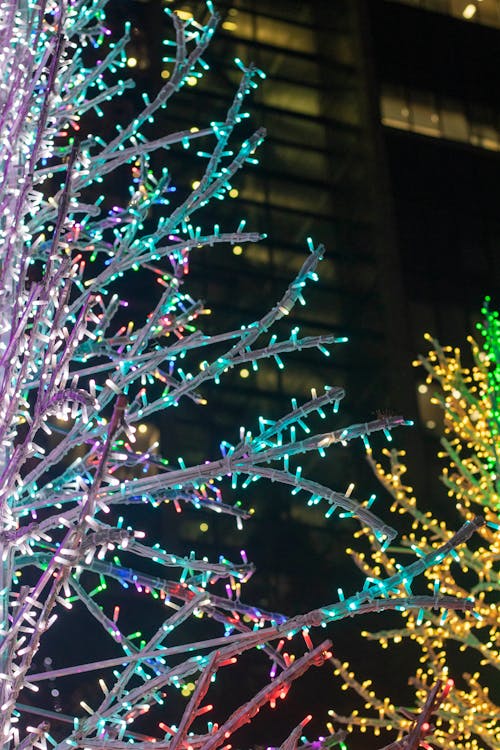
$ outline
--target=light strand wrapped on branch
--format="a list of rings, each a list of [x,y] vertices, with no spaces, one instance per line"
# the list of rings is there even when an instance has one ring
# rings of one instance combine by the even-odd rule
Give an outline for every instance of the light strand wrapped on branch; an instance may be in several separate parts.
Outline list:
[[[83,136],[82,127],[132,85],[118,77],[126,65],[127,36],[113,44],[104,17],[105,0],[20,0],[0,3],[0,539],[0,732],[4,749],[91,748],[110,750],[155,743],[158,748],[228,748],[227,739],[267,704],[274,706],[303,672],[332,658],[329,639],[315,646],[308,630],[361,613],[427,607],[469,610],[471,600],[436,592],[423,599],[408,592],[412,580],[468,539],[481,522],[471,519],[441,546],[384,579],[369,577],[362,591],[294,618],[243,603],[240,589],[254,571],[243,550],[240,562],[170,552],[145,538],[128,515],[142,504],[152,511],[167,503],[233,516],[239,528],[250,512],[232,498],[226,479],[243,488],[263,477],[306,493],[309,505],[323,503],[327,519],[336,509],[370,527],[383,549],[397,531],[371,509],[372,500],[360,501],[306,477],[293,461],[300,455],[319,454],[380,432],[389,440],[393,429],[410,423],[397,416],[312,434],[308,423],[331,408],[335,416],[344,393],[341,388],[327,387],[276,420],[260,417],[257,435],[243,427],[237,441],[221,440],[221,455],[188,465],[180,456],[177,469],[151,445],[139,450],[137,436],[143,419],[188,401],[204,406],[206,383],[220,383],[232,368],[269,359],[282,369],[282,355],[307,349],[329,356],[329,348],[347,340],[333,335],[302,335],[296,326],[283,335],[284,321],[315,280],[324,248],[308,239],[309,253],[296,277],[269,312],[235,330],[207,335],[199,324],[207,308],[183,290],[192,251],[221,244],[254,243],[264,236],[246,229],[244,218],[224,230],[202,211],[230,192],[232,179],[243,166],[256,163],[255,152],[263,140],[263,129],[239,140],[238,127],[247,116],[242,107],[264,73],[237,60],[241,82],[223,120],[147,139],[148,126],[191,76],[201,77],[207,66],[203,58],[219,18],[208,0],[204,25],[168,11],[176,39],[168,40],[170,79],[130,122],[116,125],[116,133]],[[217,672],[256,648],[271,660],[270,682],[237,709],[201,728],[209,706],[201,705]],[[112,656],[39,672],[35,664],[40,645],[73,607],[110,641]],[[131,592],[147,593],[161,605],[159,619],[148,638],[121,625],[120,607],[99,596],[116,582]],[[79,701],[83,714],[36,704],[41,684],[96,672],[100,693],[83,681],[93,698]],[[176,146],[187,149],[200,143],[194,158],[203,172],[196,189],[176,193],[173,175],[164,167],[155,175],[154,155]],[[153,274],[158,291],[144,320],[126,320],[127,302],[120,279],[137,272]],[[165,703],[165,688],[190,693],[191,698],[174,727],[156,721],[150,735],[135,731],[134,721]],[[111,206],[104,178],[131,168],[129,198]],[[220,634],[182,644],[184,627],[205,617],[220,625]],[[284,750],[311,746],[302,733],[307,716],[281,745]],[[318,745],[341,746],[345,733],[332,730]],[[93,68],[85,65],[90,46],[99,58]],[[297,654],[282,651],[285,639]],[[32,727],[30,715],[44,720]]]
[[[500,667],[500,654],[498,646],[498,607],[500,584],[499,510],[500,506],[498,459],[500,452],[500,317],[488,297],[482,309],[483,321],[477,325],[483,343],[469,337],[473,365],[465,365],[459,347],[442,346],[428,335],[432,348],[426,357],[421,356],[415,364],[424,368],[428,375],[420,390],[442,413],[444,427],[439,458],[444,461],[442,479],[452,505],[463,519],[472,519],[477,511],[484,515],[485,523],[478,529],[479,541],[471,548],[461,547],[424,572],[428,588],[432,591],[438,578],[443,594],[475,600],[473,618],[465,617],[458,611],[435,613],[426,607],[406,613],[403,625],[363,634],[386,648],[389,644],[416,641],[421,651],[421,665],[409,680],[415,690],[417,710],[425,704],[430,686],[437,680],[453,677],[456,685],[437,708],[429,743],[444,750],[475,750],[496,749],[500,743],[499,706],[494,690]],[[394,498],[391,510],[403,512],[412,519],[412,530],[398,543],[381,552],[375,538],[373,555],[352,554],[363,575],[372,576],[375,569],[390,576],[397,571],[396,555],[418,554],[424,556],[453,537],[451,524],[439,520],[426,506],[418,504],[413,489],[407,482],[404,452],[385,449],[388,467],[368,456],[376,475]],[[365,684],[343,665],[337,664],[340,678],[361,696],[366,708],[374,711],[363,716],[336,718],[350,724],[379,730],[388,727],[406,731],[409,720],[390,698],[379,699],[380,690],[366,690]]]

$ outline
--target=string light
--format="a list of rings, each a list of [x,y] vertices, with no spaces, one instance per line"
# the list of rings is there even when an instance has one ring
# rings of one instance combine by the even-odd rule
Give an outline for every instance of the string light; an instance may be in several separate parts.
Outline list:
[[[206,406],[205,385],[221,383],[230,371],[247,372],[263,359],[283,370],[288,353],[314,348],[324,356],[347,339],[333,335],[305,336],[286,323],[296,304],[305,304],[309,288],[316,280],[324,249],[310,238],[304,263],[275,306],[256,320],[224,333],[204,334],[200,322],[209,309],[185,290],[192,249],[220,244],[236,249],[263,236],[245,229],[245,218],[226,228],[204,223],[219,199],[235,193],[230,181],[245,163],[255,164],[263,130],[238,138],[245,100],[265,74],[235,59],[241,80],[224,119],[148,140],[143,132],[163,110],[172,94],[200,82],[208,67],[203,58],[218,21],[211,0],[207,0],[207,23],[199,24],[188,10],[164,9],[174,25],[175,41],[166,40],[169,80],[152,100],[143,93],[144,108],[106,140],[81,130],[90,111],[98,121],[112,117],[112,101],[132,86],[120,76],[137,59],[126,55],[128,36],[112,43],[104,14],[105,0],[63,2],[26,0],[20,9],[0,0],[0,162],[1,166],[0,367],[0,731],[4,747],[59,749],[97,745],[102,750],[119,750],[145,741],[133,729],[134,721],[165,702],[165,690],[190,698],[178,724],[160,724],[146,742],[191,749],[193,721],[213,709],[203,699],[220,668],[231,668],[241,654],[250,649],[272,659],[271,681],[221,724],[197,725],[196,747],[229,748],[228,738],[267,704],[274,708],[304,671],[332,659],[331,641],[318,639],[312,630],[360,613],[433,607],[446,611],[471,607],[460,598],[434,590],[429,598],[408,595],[409,584],[464,543],[481,523],[471,519],[454,535],[382,580],[367,578],[363,589],[303,615],[290,618],[243,603],[240,590],[254,572],[243,550],[240,560],[210,560],[194,551],[174,555],[134,525],[134,507],[171,510],[175,522],[187,507],[206,516],[223,514],[233,518],[239,531],[254,512],[242,499],[246,487],[261,479],[279,482],[325,511],[325,517],[357,518],[386,548],[397,531],[372,509],[373,497],[365,501],[307,478],[298,462],[301,456],[342,449],[353,440],[390,439],[393,429],[411,424],[401,417],[385,417],[314,434],[309,424],[331,412],[335,419],[344,391],[327,385],[300,405],[295,398],[280,419],[258,418],[256,428],[242,428],[220,444],[220,453],[192,465],[168,439],[169,458],[160,454],[147,418],[190,401],[195,406]],[[84,662],[70,625],[65,631],[72,663],[35,672],[35,655],[56,621],[65,619],[68,609],[92,618],[112,645],[112,656]],[[88,700],[79,698],[84,717],[56,713],[58,740],[48,733],[55,712],[22,698],[24,689],[34,692],[47,680],[54,696],[54,681],[69,676],[90,688]],[[174,178],[167,169],[153,170],[151,153],[163,154],[174,144],[188,150],[202,139],[204,151],[192,148],[202,179],[189,195],[177,197]],[[152,309],[143,321],[126,320],[128,302],[117,291],[139,270],[153,276]],[[129,596],[148,596],[161,613],[157,630],[128,622],[142,607],[108,604],[121,586]],[[213,619],[221,634],[187,644],[182,627],[193,618]],[[129,198],[108,207],[108,174],[129,172]],[[309,720],[306,716],[283,746],[295,749]],[[97,61],[92,69],[85,66],[92,49]],[[41,266],[42,280],[33,281],[32,270]],[[338,742],[335,733],[318,744]],[[287,640],[287,652],[273,645]],[[29,716],[41,718],[34,728]]]
[[[498,469],[500,450],[500,319],[487,298],[482,310],[483,320],[477,327],[483,344],[469,337],[473,365],[464,366],[459,348],[443,347],[428,335],[432,349],[415,363],[427,371],[427,385],[439,388],[433,400],[443,411],[444,430],[439,457],[444,463],[442,478],[451,504],[467,522],[479,511],[487,522],[481,527],[479,544],[473,549],[463,548],[425,572],[430,592],[434,591],[436,576],[444,593],[464,598],[475,597],[475,611],[469,616],[449,611],[446,617],[425,609],[407,613],[405,627],[364,635],[386,646],[390,643],[404,643],[409,639],[417,643],[421,651],[420,666],[412,680],[416,690],[417,706],[422,708],[432,683],[446,679],[451,672],[459,675],[462,687],[448,690],[436,714],[435,727],[429,734],[430,746],[455,750],[481,750],[500,746],[500,708],[490,694],[487,683],[500,671],[500,654],[498,636],[498,580],[500,569],[500,487]],[[412,521],[412,532],[401,540],[404,546],[421,554],[429,554],[453,534],[447,525],[417,503],[412,487],[405,482],[406,466],[403,452],[384,450],[390,469],[369,457],[377,476],[393,497],[392,510],[408,515]],[[401,733],[409,729],[409,721],[389,698],[380,699],[340,663],[336,661],[336,673],[363,698],[366,708],[374,708],[379,717],[339,717],[332,713],[337,719],[377,730],[397,728]],[[390,576],[396,569],[395,556],[389,551],[374,551],[370,558],[356,553],[356,561],[367,576],[378,576],[383,569]],[[460,673],[457,650],[464,662],[464,675]],[[468,579],[464,579],[461,569],[467,573]]]

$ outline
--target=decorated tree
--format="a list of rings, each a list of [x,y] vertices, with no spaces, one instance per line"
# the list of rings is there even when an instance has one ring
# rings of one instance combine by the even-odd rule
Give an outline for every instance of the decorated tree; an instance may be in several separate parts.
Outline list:
[[[111,103],[132,85],[121,79],[127,37],[112,43],[104,14],[105,0],[10,0],[0,3],[0,369],[1,509],[0,726],[3,748],[142,748],[154,741],[157,748],[228,748],[231,735],[268,703],[272,708],[304,671],[331,659],[330,643],[308,631],[359,613],[405,608],[472,609],[473,601],[452,595],[409,596],[408,583],[469,538],[482,519],[469,519],[455,535],[385,578],[367,577],[363,589],[333,603],[291,618],[244,603],[240,589],[254,571],[243,550],[239,561],[169,551],[155,538],[155,522],[145,537],[137,518],[160,513],[165,505],[234,517],[239,528],[250,514],[233,492],[261,478],[287,485],[332,516],[337,509],[368,527],[383,548],[396,537],[395,529],[365,503],[304,476],[297,459],[382,432],[390,439],[391,429],[407,423],[398,416],[312,433],[307,422],[339,408],[343,389],[327,386],[276,420],[260,418],[255,428],[220,437],[220,454],[190,464],[166,437],[164,454],[144,437],[143,421],[189,402],[203,410],[206,384],[222,382],[231,368],[269,358],[281,366],[284,354],[312,347],[323,352],[345,340],[329,336],[304,336],[293,326],[285,336],[267,333],[289,314],[315,276],[324,249],[309,240],[309,252],[299,273],[269,312],[235,330],[207,335],[198,322],[207,309],[184,289],[192,252],[219,244],[258,242],[259,235],[246,231],[244,219],[227,229],[214,224],[217,203],[231,188],[232,177],[246,163],[253,163],[264,132],[237,139],[245,99],[263,73],[236,60],[242,79],[224,120],[167,134],[154,132],[154,120],[191,76],[201,77],[207,65],[203,58],[218,19],[209,1],[204,24],[169,13],[175,37],[169,42],[170,78],[129,123],[118,123],[110,138],[85,133],[89,123],[114,120]],[[254,650],[272,663],[269,681],[237,708],[204,703],[218,671],[238,670],[237,659]],[[153,169],[152,155],[196,145],[202,175],[196,189],[175,192],[174,178],[166,168]],[[429,731],[428,722],[450,687],[436,683],[400,747],[414,747]],[[150,312],[142,318],[128,320],[126,295],[134,296],[134,277],[158,281],[149,285]],[[108,176],[130,182],[130,196],[120,204],[109,201]],[[304,742],[305,714],[281,747],[289,750]],[[342,745],[344,733],[333,729],[319,744]],[[95,635],[84,649],[81,625]],[[51,666],[50,655],[56,647],[63,666]],[[188,699],[175,715],[178,693]],[[138,604],[139,594],[151,604]]]
[[[491,310],[488,298],[483,309],[483,322],[478,325],[480,341],[470,338],[471,364],[464,364],[459,348],[443,347],[428,335],[432,350],[414,364],[426,369],[428,385],[435,389],[432,400],[442,411],[444,428],[439,455],[444,464],[441,478],[451,505],[449,519],[458,511],[463,519],[472,519],[479,511],[487,521],[480,531],[480,542],[469,549],[458,550],[425,573],[431,592],[439,579],[442,592],[453,596],[476,598],[474,618],[455,611],[439,615],[425,610],[405,612],[405,626],[364,635],[380,641],[382,646],[414,640],[421,650],[420,666],[410,683],[415,687],[417,708],[426,702],[429,686],[440,680],[452,678],[456,684],[437,711],[434,730],[430,735],[428,747],[483,750],[500,747],[498,691],[500,662],[498,620],[500,557],[500,324],[498,313]],[[417,503],[412,487],[407,482],[403,451],[385,451],[389,468],[369,457],[375,472],[394,499],[392,509],[411,518],[411,532],[401,539],[403,549],[424,556],[453,536],[448,523],[441,520],[421,502]],[[403,733],[412,721],[412,714],[401,710],[389,698],[379,700],[370,681],[363,683],[350,672],[348,665],[337,662],[337,671],[363,698],[366,708],[374,709],[369,715],[344,718],[351,723],[375,729],[399,727]],[[390,546],[386,552],[374,551],[371,556],[357,555],[356,562],[367,575],[393,574],[398,566]]]

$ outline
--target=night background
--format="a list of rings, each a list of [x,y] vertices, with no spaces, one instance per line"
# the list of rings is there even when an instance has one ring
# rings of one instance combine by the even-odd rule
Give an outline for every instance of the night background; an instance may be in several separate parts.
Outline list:
[[[260,316],[279,298],[307,255],[306,237],[326,245],[326,254],[306,307],[296,306],[292,318],[306,336],[332,332],[349,337],[349,343],[337,346],[328,360],[312,350],[288,356],[284,370],[266,363],[255,373],[245,368],[228,375],[222,387],[208,386],[204,421],[190,404],[147,425],[163,449],[195,462],[218,453],[219,440],[257,422],[259,414],[275,419],[295,396],[300,402],[322,383],[346,388],[337,425],[400,414],[416,422],[414,429],[394,432],[395,442],[407,450],[411,479],[421,503],[449,521],[455,518],[439,480],[438,443],[441,427],[439,411],[431,405],[423,372],[410,366],[419,352],[426,353],[426,330],[442,342],[465,347],[466,337],[473,332],[486,293],[497,303],[500,278],[500,226],[498,172],[500,153],[499,54],[500,4],[497,0],[405,2],[370,0],[218,0],[221,26],[206,56],[211,70],[180,92],[153,125],[159,133],[208,124],[223,117],[239,80],[234,57],[261,67],[268,77],[251,98],[248,132],[262,125],[268,132],[256,166],[246,168],[236,177],[234,195],[219,206],[217,220],[235,223],[244,216],[249,230],[268,233],[259,245],[206,248],[193,256],[188,292],[205,300],[212,311],[202,327],[211,332],[233,329]],[[357,524],[349,520],[328,522],[322,513],[280,487],[261,483],[244,498],[256,511],[240,532],[225,518],[200,523],[199,514],[187,511],[172,524],[173,507],[162,511],[162,528],[153,530],[169,550],[196,549],[199,555],[236,557],[243,545],[258,569],[245,591],[247,601],[291,615],[334,601],[338,586],[354,592],[363,579],[345,553]],[[113,104],[116,121],[128,121],[140,105],[142,91],[156,92],[170,70],[162,60],[171,31],[163,6],[204,20],[204,3],[151,0],[110,0],[107,18],[116,35],[130,22],[129,72],[137,88]],[[338,658],[347,658],[358,675],[373,678],[381,694],[396,692],[402,704],[411,705],[412,693],[405,680],[414,673],[417,647],[385,652],[360,637],[361,630],[379,627],[377,617],[365,617],[328,628]],[[286,702],[275,711],[263,710],[256,721],[257,734],[277,743],[306,712],[313,711],[321,733],[329,707],[348,714],[355,704],[353,696],[342,691],[327,666],[320,672],[314,669],[294,685]],[[389,503],[367,466],[361,441],[308,464],[309,474],[342,492],[354,481],[359,499],[378,492],[377,512],[389,520]],[[200,167],[187,151],[175,150],[153,157],[170,168],[178,191],[189,191]],[[135,316],[149,311],[148,288],[139,275],[135,288],[126,290]],[[225,684],[222,675],[213,700],[243,700],[249,686]],[[351,750],[381,746],[372,735],[347,743]],[[261,679],[260,668],[248,662],[248,685]],[[89,635],[73,623],[83,649]],[[122,201],[119,183],[110,201]],[[399,618],[384,614],[384,628]],[[104,131],[112,132],[116,122],[105,120]],[[138,599],[147,621],[148,603]]]

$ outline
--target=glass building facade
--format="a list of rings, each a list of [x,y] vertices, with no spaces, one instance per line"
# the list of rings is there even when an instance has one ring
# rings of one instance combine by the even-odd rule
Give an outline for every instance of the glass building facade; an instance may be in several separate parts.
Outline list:
[[[378,412],[414,414],[416,403],[405,324],[400,264],[396,250],[391,207],[381,151],[378,111],[366,34],[368,19],[364,5],[348,0],[333,3],[250,0],[219,1],[220,27],[206,58],[211,66],[202,79],[185,88],[165,113],[165,122],[157,122],[158,128],[201,127],[208,121],[222,119],[238,84],[239,72],[233,58],[255,63],[268,76],[252,97],[248,129],[264,126],[268,135],[258,154],[260,165],[244,169],[234,181],[233,197],[217,208],[217,221],[232,227],[243,216],[249,229],[265,233],[268,237],[259,244],[211,249],[196,256],[189,279],[190,291],[207,301],[213,312],[204,325],[212,330],[225,330],[259,318],[279,299],[307,256],[307,237],[326,245],[325,258],[319,269],[319,282],[308,289],[306,306],[297,306],[290,320],[305,334],[333,333],[349,337],[349,343],[333,347],[330,358],[309,350],[286,357],[283,370],[273,363],[228,374],[223,384],[210,393],[202,424],[194,413],[167,427],[172,440],[188,447],[193,427],[213,452],[222,437],[230,439],[241,423],[254,428],[260,414],[274,419],[289,407],[292,396],[303,401],[324,384],[343,386],[347,393],[341,408],[340,423],[373,419]],[[115,21],[133,20],[132,40],[127,50],[139,88],[154,88],[169,75],[169,64],[161,64],[162,42],[172,32],[161,3],[117,3]],[[262,500],[263,523],[268,529],[274,512],[277,533],[298,523],[327,553],[333,532],[320,511],[303,508],[303,502],[286,496],[272,502]],[[371,482],[360,445],[353,455],[350,451],[314,468],[315,475],[332,486],[343,490],[360,472],[367,482],[360,492],[369,492]],[[187,189],[200,178],[198,161],[185,152],[166,155],[179,189]],[[203,2],[162,3],[183,15],[203,19],[206,10]],[[196,525],[192,536],[200,536]],[[211,539],[211,528],[203,538]]]

